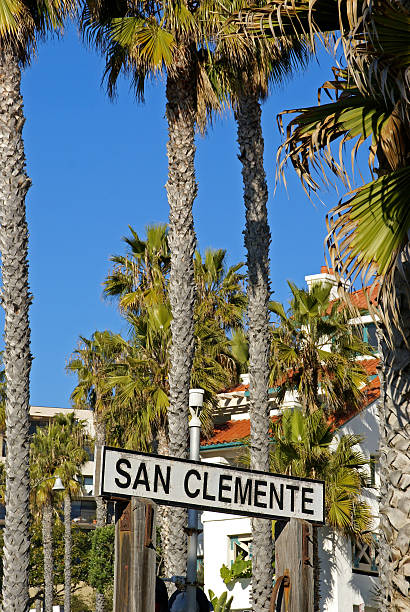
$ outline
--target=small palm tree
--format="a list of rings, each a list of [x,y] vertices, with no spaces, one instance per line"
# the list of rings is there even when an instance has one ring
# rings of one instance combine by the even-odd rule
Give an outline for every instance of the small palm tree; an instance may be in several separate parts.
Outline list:
[[[56,470],[56,474],[60,477],[65,488],[64,495],[64,611],[71,612],[71,576],[72,554],[71,504],[72,497],[81,494],[81,486],[79,480],[79,476],[81,473],[81,467],[90,459],[86,447],[91,443],[90,439],[85,430],[85,422],[76,420],[74,412],[72,412],[67,415],[59,414],[54,418],[53,426],[58,430],[61,430],[60,449],[60,464]]]
[[[32,487],[32,505],[37,515],[41,517],[44,559],[44,612],[53,612],[53,594],[54,572],[52,536],[53,526],[53,487],[56,470],[60,464],[60,433],[51,423],[47,428],[39,429],[33,437],[31,445],[31,463],[30,468]]]
[[[288,283],[292,293],[289,311],[285,312],[283,305],[272,300],[269,307],[279,321],[273,328],[271,382],[275,388],[278,384],[277,395],[278,404],[283,400],[286,392],[296,392],[305,414],[309,414],[322,407],[328,412],[339,413],[360,408],[363,398],[360,387],[367,383],[367,375],[357,356],[371,356],[372,349],[355,334],[354,327],[349,324],[349,316],[346,309],[341,309],[340,300],[331,300],[331,285],[315,283],[310,291],[298,288],[292,283]]]
[[[105,281],[105,295],[117,298],[120,311],[125,315],[130,326],[130,342],[117,337],[120,348],[116,362],[101,370],[101,392],[111,399],[103,420],[110,443],[123,447],[150,451],[154,442],[158,453],[165,454],[169,453],[168,432],[169,383],[172,316],[169,301],[169,251],[165,226],[148,226],[146,237],[140,238],[131,228],[132,236],[124,240],[130,248],[126,256],[114,256],[115,267]],[[241,263],[226,269],[224,250],[208,250],[204,258],[197,251],[194,263],[196,284],[198,288],[195,309],[195,354],[190,386],[205,388],[203,419],[205,433],[211,428],[210,413],[216,406],[216,393],[236,381],[237,367],[230,350],[227,331],[242,324],[246,300],[243,288],[243,275],[239,272]],[[163,515],[167,512],[161,510],[162,537],[170,529]],[[163,541],[165,563],[168,564],[167,546]],[[74,395],[81,397],[81,383]],[[78,369],[74,362],[71,368]],[[85,372],[81,377],[87,379]]]
[[[324,411],[320,409],[304,417],[301,410],[284,410],[281,419],[272,424],[273,446],[270,457],[270,467],[273,472],[307,478],[325,480],[325,495],[326,521],[329,526],[347,536],[355,538],[365,538],[365,532],[371,529],[373,519],[369,505],[361,498],[362,487],[367,477],[367,472],[361,469],[369,462],[356,447],[363,438],[355,435],[344,435],[338,439],[336,433],[326,421]],[[319,611],[319,596],[318,583],[320,573],[317,534],[317,527],[314,526],[313,549],[315,585],[315,610]]]
[[[101,332],[96,331],[89,340],[81,336],[79,346],[75,351],[67,367],[68,371],[78,374],[78,383],[71,396],[74,405],[84,408],[86,406],[93,410],[94,418],[95,440],[97,445],[102,447],[106,442],[106,435],[104,418],[110,408],[113,396],[113,390],[107,386],[107,373],[115,364],[120,357],[122,349],[122,338],[107,331]],[[106,525],[106,504],[101,496],[96,496],[96,514],[97,528]],[[96,592],[96,606],[97,612],[104,612],[104,593]]]

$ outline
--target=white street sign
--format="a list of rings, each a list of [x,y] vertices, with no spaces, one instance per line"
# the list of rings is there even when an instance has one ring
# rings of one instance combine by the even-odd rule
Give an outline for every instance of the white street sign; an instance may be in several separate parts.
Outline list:
[[[96,475],[96,484],[101,495],[107,497],[127,497],[134,496],[148,498],[162,504],[204,509],[211,511],[268,518],[298,518],[318,523],[324,523],[324,482],[315,480],[304,479],[213,464],[160,456],[106,447],[102,447],[100,466],[100,473]]]

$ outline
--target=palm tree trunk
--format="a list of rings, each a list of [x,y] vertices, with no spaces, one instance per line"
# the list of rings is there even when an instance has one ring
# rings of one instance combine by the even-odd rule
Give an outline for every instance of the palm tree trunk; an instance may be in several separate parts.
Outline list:
[[[162,565],[161,572],[159,575],[167,577],[172,575],[171,570],[172,562],[169,545],[170,521],[170,516],[169,507],[165,505],[158,505],[157,509],[158,525],[159,523],[160,532],[162,555]],[[169,447],[166,432],[164,428],[159,428],[157,436],[158,444],[157,451],[159,455],[164,456],[169,455]],[[167,583],[170,587],[170,593],[174,590],[172,583]]]
[[[320,563],[319,549],[318,536],[318,529],[319,529],[317,525],[312,524],[312,538],[313,560],[313,573],[314,587],[313,585],[314,593],[313,597],[314,603],[314,612],[320,612],[320,572],[321,568]]]
[[[401,266],[396,268],[393,281],[394,287],[394,305],[389,305],[386,296],[382,296],[381,303],[384,315],[390,323],[390,333],[382,324],[380,327],[379,342],[382,358],[379,374],[381,379],[381,403],[380,420],[381,424],[380,459],[381,494],[380,507],[381,549],[380,569],[381,595],[381,612],[403,612],[408,609],[410,593],[410,508],[409,500],[410,482],[410,352],[408,343],[410,342],[410,248],[408,244],[401,256]],[[398,312],[398,321],[394,316],[394,311]]]
[[[64,494],[64,537],[65,541],[64,556],[64,612],[71,612],[71,574],[72,552],[72,542],[71,519],[71,498],[69,493]]]
[[[28,314],[30,299],[28,281],[28,237],[25,208],[25,199],[30,183],[25,170],[25,159],[22,132],[24,122],[22,98],[20,92],[21,73],[17,59],[11,52],[3,49],[0,53],[0,202],[0,249],[2,260],[2,303],[5,313],[5,347],[4,360],[7,385],[6,398],[6,433],[7,441],[4,548],[3,605],[4,612],[24,612],[28,611],[29,589],[28,573],[29,559],[29,381],[31,364],[29,319]]]
[[[98,528],[106,525],[107,515],[106,501],[100,496],[96,496],[96,527]],[[98,415],[94,415],[95,434],[96,446],[103,446],[105,443],[105,425],[98,417]],[[105,598],[103,593],[96,591],[96,606],[95,608],[96,612],[104,612],[105,608]]]
[[[53,521],[53,511],[51,503],[47,503],[43,508],[42,525],[43,552],[44,554],[44,612],[53,612],[53,588],[54,578],[53,555],[52,535]]]
[[[171,260],[169,293],[172,315],[169,383],[170,391],[170,404],[168,412],[169,432],[169,451],[172,456],[186,458],[188,439],[188,409],[190,381],[194,352],[194,323],[193,318],[195,291],[193,261],[196,239],[194,230],[192,208],[197,192],[194,163],[195,151],[195,92],[191,64],[189,60],[190,49],[180,50],[181,57],[179,63],[177,77],[168,76],[166,89],[167,99],[166,115],[168,122],[168,180],[166,186],[169,205],[169,240]],[[171,573],[178,575],[185,575],[186,563],[186,535],[184,531],[187,522],[185,510],[176,508],[171,515],[172,522],[169,537],[169,545],[172,552]]]
[[[238,139],[242,169],[246,215],[245,245],[247,250],[248,286],[249,354],[250,392],[249,410],[251,426],[251,469],[269,471],[269,406],[268,399],[269,377],[270,338],[268,304],[270,296],[269,269],[269,256],[270,232],[267,217],[267,203],[268,193],[263,163],[264,144],[261,126],[261,110],[257,95],[248,95],[239,100],[236,114],[238,127]],[[252,519],[253,554],[252,559],[253,572],[252,583],[252,608],[254,612],[269,611],[272,583],[272,535],[270,522],[263,519]]]

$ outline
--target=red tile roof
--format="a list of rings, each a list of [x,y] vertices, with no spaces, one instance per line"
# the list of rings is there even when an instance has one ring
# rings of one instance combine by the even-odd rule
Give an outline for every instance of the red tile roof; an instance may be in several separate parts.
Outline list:
[[[354,306],[360,310],[368,310],[368,300],[373,305],[377,306],[377,302],[379,290],[379,283],[371,287],[367,287],[366,289],[361,289],[350,294],[350,298]]]
[[[377,375],[377,366],[380,360],[377,358],[373,358],[375,359],[361,360],[360,363],[366,371],[369,376]],[[225,390],[221,394],[233,394],[237,392],[244,392],[249,390],[249,384],[244,385],[243,383],[239,385]],[[279,380],[276,384],[280,384]]]
[[[373,359],[366,360],[362,360],[359,362],[362,367],[366,370],[366,372],[369,376],[373,376],[377,375],[377,367],[381,359],[377,358],[373,358]]]
[[[206,440],[202,440],[202,448],[206,449],[207,446],[228,444],[242,441],[250,435],[250,419],[243,419],[241,420],[231,420],[219,425],[215,425],[213,435]],[[380,397],[380,382],[377,376],[362,389],[365,398],[361,410],[346,411],[342,416],[334,416],[329,418],[329,425],[339,428]],[[378,359],[373,359],[362,363],[369,374],[371,376],[376,374],[376,367],[379,361]]]
[[[243,392],[249,389],[249,384],[240,384],[236,386],[231,388],[226,389],[220,393],[226,393]]]
[[[217,444],[224,444],[241,441],[250,435],[250,419],[244,419],[242,420],[231,420],[219,425],[215,425],[213,435],[206,440],[201,441],[204,447]]]

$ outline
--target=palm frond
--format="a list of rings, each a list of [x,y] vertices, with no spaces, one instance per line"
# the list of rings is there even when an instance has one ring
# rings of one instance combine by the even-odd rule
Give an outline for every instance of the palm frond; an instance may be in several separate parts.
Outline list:
[[[354,279],[360,273],[365,283],[376,273],[382,276],[386,275],[394,264],[398,254],[408,239],[408,232],[410,228],[410,210],[407,203],[410,186],[410,168],[406,167],[385,175],[359,188],[348,201],[339,203],[329,214],[327,221],[329,233],[327,239],[330,254],[340,273]]]

